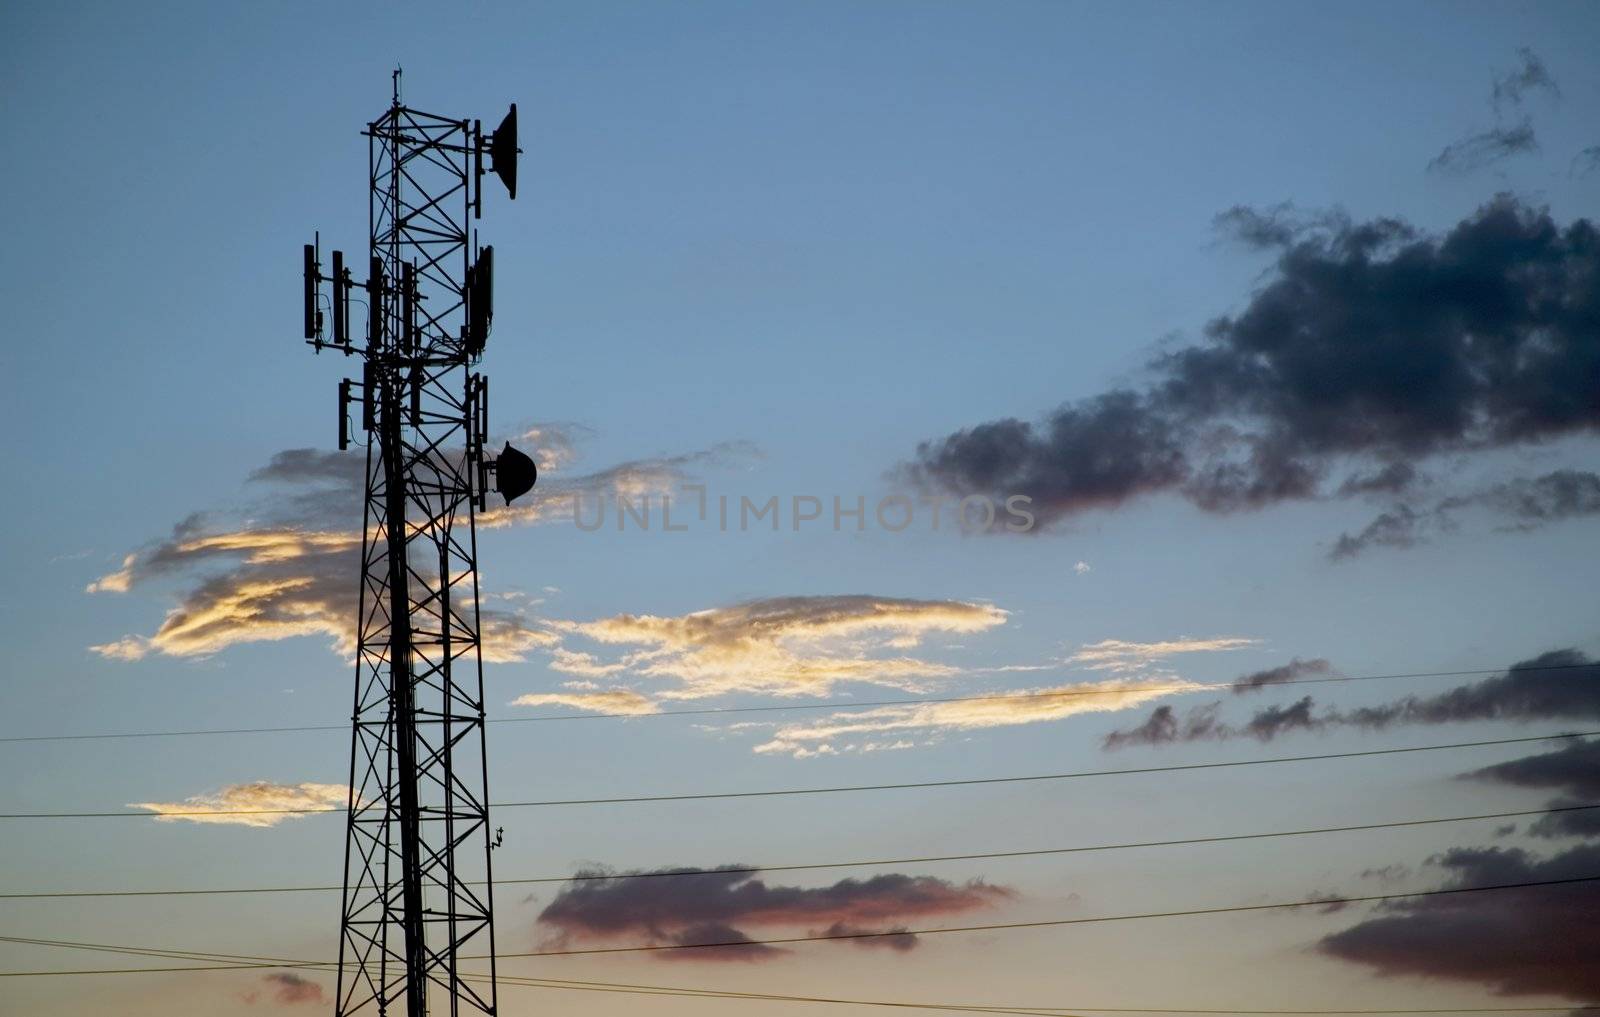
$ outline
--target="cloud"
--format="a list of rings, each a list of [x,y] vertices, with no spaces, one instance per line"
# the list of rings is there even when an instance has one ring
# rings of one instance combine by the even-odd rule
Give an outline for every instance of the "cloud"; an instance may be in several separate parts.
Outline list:
[[[1317,232],[1346,228],[1350,225],[1347,215],[1337,210],[1305,210],[1297,208],[1291,201],[1264,208],[1236,205],[1214,216],[1212,226],[1216,232],[1253,249],[1267,249],[1287,247],[1299,240]]]
[[[1332,670],[1329,660],[1319,658],[1304,660],[1295,657],[1288,664],[1247,674],[1235,680],[1232,687],[1236,694],[1249,692],[1275,685],[1300,680],[1309,675],[1325,675]]]
[[[321,810],[346,808],[350,791],[345,785],[313,783],[281,784],[263,781],[226,786],[215,792],[193,796],[177,802],[149,802],[129,803],[129,807],[149,810],[157,814],[158,821],[182,821],[206,824],[226,824],[262,828],[273,827],[286,820],[304,818],[302,813],[237,814],[270,810]],[[178,816],[173,813],[198,813]]]
[[[1420,512],[1406,504],[1397,504],[1393,508],[1378,515],[1357,534],[1342,533],[1330,551],[1329,559],[1338,561],[1356,557],[1375,547],[1409,548],[1425,541],[1424,534],[1436,517]]]
[[[1554,751],[1493,765],[1468,773],[1464,777],[1530,788],[1554,788],[1591,801],[1600,802],[1600,740],[1575,740]]]
[[[910,932],[903,926],[885,930],[866,929],[841,922],[836,922],[820,933],[824,936],[844,938],[854,936],[866,936],[871,937],[848,940],[855,946],[871,949],[888,949],[897,952],[906,952],[915,948],[920,942],[916,935]],[[884,935],[885,931],[891,935]]]
[[[122,593],[165,579],[188,584],[154,634],[126,636],[89,647],[107,659],[132,661],[154,654],[178,657],[208,656],[237,645],[308,636],[325,636],[338,654],[350,659],[356,649],[361,531],[350,527],[362,518],[366,463],[361,455],[313,449],[292,449],[278,453],[248,477],[251,484],[272,485],[276,490],[258,506],[262,518],[229,527],[196,513],[178,522],[170,535],[127,556],[119,568],[88,585],[89,593]],[[748,446],[731,444],[667,459],[634,461],[592,473],[570,477],[546,476],[527,503],[493,509],[477,518],[481,530],[569,519],[574,495],[651,491],[685,478],[688,465],[722,463],[752,452]],[[482,608],[479,620],[483,660],[490,662],[521,662],[534,649],[555,649],[560,637],[518,609]],[[550,447],[556,464],[571,458],[567,432],[540,426],[522,435],[542,458]]]
[[[1446,174],[1464,174],[1482,169],[1516,155],[1537,152],[1539,148],[1531,121],[1525,118],[1516,124],[1508,126],[1498,125],[1464,137],[1446,146],[1427,165],[1428,172]]]
[[[1566,809],[1576,806],[1600,804],[1600,740],[1575,740],[1554,751],[1513,760],[1467,773],[1463,777],[1529,788],[1553,789],[1564,793],[1548,803],[1552,810]],[[1588,811],[1553,811],[1535,821],[1528,829],[1532,835],[1545,837],[1585,837],[1600,836],[1600,810]]]
[[[609,714],[646,715],[659,712],[659,707],[648,696],[629,690],[607,690],[609,691],[526,694],[512,700],[512,706],[560,705]]]
[[[1513,665],[1505,673],[1457,687],[1434,696],[1408,696],[1382,705],[1345,710],[1332,708],[1317,713],[1313,697],[1306,696],[1286,706],[1280,705],[1261,709],[1244,725],[1231,725],[1218,719],[1218,704],[1196,707],[1180,718],[1169,706],[1158,707],[1141,725],[1107,735],[1105,748],[1249,737],[1265,742],[1295,731],[1319,731],[1335,727],[1382,729],[1398,725],[1504,720],[1523,721],[1542,719],[1600,719],[1600,663],[1573,648],[1549,652]]]
[[[1540,58],[1529,47],[1520,47],[1518,53],[1521,63],[1515,70],[1494,77],[1491,95],[1491,104],[1498,110],[1504,103],[1519,107],[1530,92],[1542,92],[1552,99],[1558,99],[1561,93],[1556,81]]]
[[[1066,663],[1080,666],[1093,670],[1103,670],[1121,673],[1149,670],[1174,655],[1203,652],[1224,652],[1252,647],[1260,644],[1258,639],[1235,637],[1218,637],[1202,638],[1180,637],[1176,639],[1146,643],[1109,639],[1092,644],[1086,644],[1066,658]]]
[[[1347,477],[1338,490],[1340,496],[1376,494],[1396,494],[1411,488],[1420,481],[1421,476],[1413,465],[1403,462],[1394,462],[1368,473],[1357,473]]]
[[[1368,966],[1383,976],[1408,976],[1481,985],[1500,995],[1550,994],[1585,1003],[1600,997],[1600,925],[1593,918],[1600,910],[1600,883],[1579,884],[1447,895],[1391,902],[1360,923],[1321,939],[1317,947],[1328,956]],[[1600,844],[1586,844],[1547,858],[1537,858],[1520,849],[1450,849],[1435,862],[1451,874],[1442,889],[1587,877],[1600,873]]]
[[[587,879],[566,885],[540,914],[537,922],[560,943],[618,940],[666,945],[749,941],[751,930],[803,930],[808,936],[866,931],[904,932],[904,921],[951,915],[997,906],[1015,897],[1014,890],[979,880],[956,883],[928,876],[885,874],[810,888],[770,885],[744,866],[728,866],[709,872],[669,868],[619,873],[600,879]],[[766,960],[782,952],[767,946],[666,952],[663,956],[684,960]],[[878,943],[903,951],[915,946],[915,936],[907,934]],[[602,871],[585,870],[581,876],[608,875]],[[663,873],[682,873],[661,879]]]
[[[838,739],[891,732],[941,733],[1047,722],[1089,713],[1125,710],[1164,696],[1207,686],[1161,678],[1128,680],[1121,679],[1048,688],[1013,690],[1001,695],[1032,697],[881,707],[867,710],[836,713],[825,718],[780,726],[770,740],[755,747],[757,753],[787,754],[799,758],[863,749],[861,744],[835,745]]]
[[[273,972],[261,976],[262,990],[252,990],[243,994],[244,1003],[255,1004],[266,996],[278,1004],[289,1005],[302,1003],[323,1004],[327,999],[320,984],[293,972]]]
[[[1564,520],[1600,515],[1600,473],[1561,468],[1538,477],[1522,477],[1495,483],[1471,492],[1449,496],[1420,507],[1401,502],[1374,518],[1364,529],[1355,534],[1342,534],[1328,554],[1332,560],[1349,559],[1378,546],[1404,548],[1427,542],[1434,534],[1454,531],[1460,526],[1456,515],[1465,510],[1478,510],[1500,521],[1497,530],[1527,533]]]
[[[129,636],[89,648],[108,659],[135,660],[153,653],[176,657],[205,657],[237,645],[316,635],[327,636],[333,649],[346,659],[354,656],[357,639],[359,546],[354,536],[336,539],[328,535],[255,530],[185,535],[181,529],[172,539],[157,545],[118,572],[97,582],[91,589],[125,589],[161,575],[193,576],[193,583],[151,636]],[[486,662],[521,661],[532,648],[553,645],[558,637],[530,623],[518,612],[485,607],[480,613],[480,640]],[[220,563],[222,571],[207,571]]]
[[[777,726],[768,740],[755,746],[753,751],[804,758],[848,752],[867,752],[910,747],[917,743],[900,738],[889,743],[871,737],[887,733],[927,738],[953,732],[1050,722],[1084,714],[1124,710],[1170,695],[1212,687],[1177,678],[1165,664],[1170,657],[1181,654],[1231,651],[1256,646],[1260,640],[1236,637],[1181,638],[1144,643],[1110,639],[1082,646],[1053,666],[1077,666],[1118,676],[1104,681],[998,691],[991,696],[951,702],[895,705],[835,713],[819,718]],[[1325,661],[1295,661],[1283,667],[1246,676],[1239,681],[1262,685],[1328,667]],[[997,669],[1003,671],[1041,669],[1028,666]]]
[[[540,483],[525,502],[512,506],[494,506],[478,517],[478,526],[489,530],[515,525],[571,521],[581,505],[591,506],[583,510],[585,521],[599,512],[599,500],[626,498],[635,504],[677,494],[683,485],[696,479],[695,469],[735,467],[761,457],[761,451],[750,442],[723,442],[702,450],[666,457],[631,460],[598,471],[569,477],[541,475]]]
[[[1515,70],[1493,76],[1490,103],[1496,122],[1494,126],[1468,135],[1446,146],[1427,166],[1428,172],[1459,175],[1482,169],[1519,154],[1537,152],[1538,148],[1531,117],[1524,115],[1516,123],[1506,124],[1501,119],[1509,109],[1520,109],[1531,93],[1542,92],[1552,99],[1559,99],[1560,91],[1556,82],[1538,56],[1528,47],[1518,49],[1520,64]]]
[[[1223,513],[1339,495],[1342,481],[1392,472],[1391,482],[1435,455],[1491,451],[1600,430],[1600,401],[1594,397],[1600,337],[1591,324],[1600,314],[1600,232],[1586,219],[1561,227],[1544,211],[1502,194],[1437,238],[1394,219],[1256,230],[1252,235],[1277,245],[1278,258],[1267,280],[1240,312],[1210,322],[1203,342],[1165,352],[1149,363],[1147,382],[1062,406],[1037,424],[1011,418],[983,423],[922,444],[900,475],[914,486],[956,495],[1030,495],[1042,530],[1076,515],[1159,493],[1178,494],[1205,511]]]
[[[1486,505],[1508,519],[1512,528],[1523,530],[1536,528],[1551,522],[1600,513],[1600,473],[1563,469],[1535,478],[1521,478],[1497,484],[1476,493],[1447,500],[1441,506],[1447,509],[1471,505]]]
[[[1582,179],[1595,170],[1600,167],[1600,145],[1584,148],[1574,156],[1569,169],[1569,175]]]
[[[936,634],[979,633],[1006,623],[1006,612],[992,605],[948,600],[921,600],[860,595],[770,597],[678,616],[622,614],[592,622],[551,623],[564,633],[608,646],[636,646],[613,663],[599,663],[591,654],[567,659],[568,670],[624,673],[677,682],[659,694],[667,699],[692,699],[732,692],[759,692],[780,695],[826,694],[840,683],[863,683],[918,690],[926,680],[958,674],[956,667],[905,654]]]

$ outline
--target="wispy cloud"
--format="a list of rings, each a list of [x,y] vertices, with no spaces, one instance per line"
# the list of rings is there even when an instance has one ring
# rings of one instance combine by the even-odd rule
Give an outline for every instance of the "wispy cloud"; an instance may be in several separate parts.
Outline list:
[[[1540,57],[1530,47],[1518,47],[1519,65],[1511,71],[1496,74],[1493,79],[1491,94],[1491,104],[1497,111],[1504,106],[1521,106],[1530,94],[1541,93],[1551,99],[1560,99],[1561,93],[1558,84]]]
[[[637,715],[646,715],[659,712],[659,707],[655,701],[644,695],[630,690],[607,690],[605,691],[526,694],[514,699],[511,705],[522,706],[560,705],[590,711],[614,714]]]
[[[1202,638],[1180,637],[1175,639],[1145,643],[1112,639],[1084,645],[1065,659],[1067,663],[1093,670],[1103,670],[1117,673],[1144,672],[1160,665],[1172,656],[1184,654],[1234,651],[1260,645],[1260,639],[1237,637],[1218,637]]]
[[[1120,678],[1048,687],[1008,690],[987,698],[955,702],[882,707],[861,711],[839,712],[822,718],[778,726],[768,741],[755,746],[755,752],[791,755],[796,758],[911,747],[916,742],[875,740],[874,736],[934,738],[953,732],[1050,722],[1086,714],[1122,711],[1157,699],[1217,687],[1176,677],[1164,664],[1169,657],[1179,654],[1238,650],[1258,645],[1258,640],[1235,637],[1201,639],[1185,638],[1147,643],[1108,640],[1088,645],[1066,658],[1066,663],[1118,673]],[[1328,661],[1296,659],[1287,664],[1243,675],[1230,685],[1235,693],[1243,693],[1331,670]]]
[[[1446,146],[1427,166],[1429,173],[1464,174],[1487,168],[1515,155],[1537,152],[1539,148],[1531,117],[1524,113],[1516,122],[1506,123],[1503,119],[1508,112],[1522,109],[1530,96],[1540,93],[1553,100],[1560,99],[1560,89],[1543,61],[1528,47],[1518,49],[1519,65],[1512,71],[1494,74],[1489,103],[1496,122],[1493,126],[1471,133]]]
[[[1249,737],[1264,742],[1295,732],[1346,728],[1383,729],[1395,726],[1501,720],[1521,721],[1543,719],[1600,719],[1600,663],[1573,648],[1548,652],[1513,665],[1502,674],[1472,682],[1433,696],[1410,696],[1371,707],[1317,709],[1314,698],[1308,695],[1290,704],[1264,707],[1241,725],[1225,721],[1219,716],[1220,702],[1196,707],[1181,716],[1168,705],[1159,706],[1142,724],[1107,735],[1105,748]]]
[[[1463,493],[1435,499],[1431,503],[1397,502],[1355,533],[1343,533],[1330,549],[1329,558],[1336,561],[1352,559],[1376,547],[1404,548],[1418,545],[1461,528],[1460,515],[1473,511],[1497,522],[1495,528],[1503,532],[1531,532],[1563,521],[1600,515],[1600,473],[1562,468],[1536,477],[1512,478]]]
[[[158,628],[150,635],[129,635],[89,647],[107,659],[136,660],[153,654],[180,657],[207,656],[242,644],[318,635],[328,638],[335,652],[349,659],[355,652],[361,534],[359,525],[365,478],[364,456],[310,449],[282,451],[250,476],[250,483],[274,486],[274,494],[257,506],[262,518],[239,525],[221,525],[197,513],[177,523],[171,535],[127,556],[120,567],[88,585],[89,593],[124,593],[165,580],[188,584]],[[689,466],[722,463],[754,451],[743,445],[723,445],[710,450],[657,460],[637,460],[596,472],[565,478],[553,467],[527,504],[492,510],[478,518],[481,529],[544,523],[570,517],[574,495],[657,490],[680,482]],[[534,649],[556,649],[559,636],[515,606],[483,608],[479,617],[483,658],[491,663],[521,661]],[[559,465],[572,457],[566,431],[536,426],[521,437]],[[577,666],[580,657],[564,658],[568,666]]]
[[[625,674],[674,682],[658,694],[666,699],[694,699],[739,691],[785,696],[825,695],[840,684],[859,683],[906,689],[922,689],[927,681],[960,673],[954,665],[908,654],[934,635],[979,633],[1005,624],[1007,612],[990,604],[947,600],[921,600],[862,595],[774,597],[675,616],[623,614],[591,622],[551,622],[565,636],[585,638],[599,645],[636,647],[605,663],[590,653],[574,653],[557,661],[562,670],[581,675]]]
[[[263,828],[273,827],[287,820],[304,817],[292,812],[274,812],[270,810],[322,810],[344,808],[348,803],[348,789],[345,785],[314,783],[282,784],[264,781],[227,785],[217,791],[193,796],[176,802],[147,802],[129,803],[129,807],[155,812],[159,821],[181,821],[205,824],[221,824]]]
[[[1514,125],[1497,125],[1466,136],[1448,145],[1427,164],[1428,172],[1451,174],[1465,174],[1488,167],[1515,155],[1537,152],[1539,148],[1531,121],[1525,118]]]
[[[1124,710],[1158,698],[1209,686],[1158,678],[1124,680],[1120,679],[1047,688],[1015,690],[1004,695],[1032,697],[886,707],[836,713],[821,719],[780,726],[769,740],[755,747],[754,752],[783,754],[801,758],[884,747],[880,742],[840,741],[890,733],[914,733],[921,737],[956,731],[1012,726],[1054,721],[1084,714]]]

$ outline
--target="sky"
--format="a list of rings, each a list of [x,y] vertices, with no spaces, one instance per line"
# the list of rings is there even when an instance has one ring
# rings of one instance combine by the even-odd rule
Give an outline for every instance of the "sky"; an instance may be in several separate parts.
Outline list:
[[[925,789],[496,809],[498,878],[495,900],[500,952],[689,945],[691,949],[503,959],[501,974],[599,986],[501,985],[503,1014],[775,1014],[870,1007],[594,991],[629,984],[764,994],[1064,1010],[1558,1007],[1597,1002],[1594,882],[1346,903],[1336,899],[1600,877],[1596,740],[1542,737],[1600,729],[1600,637],[1592,606],[1600,527],[1600,19],[1588,4],[876,2],[793,4],[9,4],[0,15],[0,85],[15,140],[3,148],[6,474],[14,477],[0,708],[1,813],[132,812],[115,818],[1,818],[0,893],[328,886],[341,881],[344,826],[336,815],[161,817],[163,812],[336,806],[344,802],[362,457],[336,451],[335,385],[351,366],[300,341],[300,244],[358,250],[366,227],[363,126],[385,110],[396,65],[408,104],[493,123],[516,101],[523,147],[517,200],[489,194],[479,236],[497,250],[490,431],[539,460],[535,494],[479,518],[492,802],[517,802],[935,782],[1497,742],[1398,754]],[[338,894],[311,890],[257,894],[5,899],[0,973],[172,966],[177,962],[14,940],[323,960],[337,948]],[[0,1014],[298,1014],[332,1007],[325,969],[10,977]],[[1526,815],[1265,839],[806,870],[782,866],[1032,851],[1489,815]],[[918,931],[1270,904],[1302,907],[925,935]],[[702,949],[696,943],[859,934],[872,938]],[[91,739],[54,736],[312,727],[308,730]]]

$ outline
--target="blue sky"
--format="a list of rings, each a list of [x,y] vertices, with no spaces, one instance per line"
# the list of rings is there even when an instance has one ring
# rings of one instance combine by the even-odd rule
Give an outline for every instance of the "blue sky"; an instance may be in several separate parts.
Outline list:
[[[17,479],[8,567],[6,735],[340,723],[351,677],[329,631],[268,640],[241,619],[223,643],[163,649],[162,620],[235,562],[210,561],[102,593],[85,591],[197,512],[196,533],[253,533],[297,490],[247,479],[283,449],[332,449],[334,384],[350,366],[310,355],[298,338],[299,243],[358,249],[365,227],[362,125],[383,110],[394,65],[418,108],[492,121],[517,101],[525,148],[517,202],[493,196],[479,229],[498,260],[491,427],[540,451],[547,482],[600,491],[612,466],[656,496],[691,481],[725,495],[878,499],[899,490],[919,445],[1000,418],[1030,419],[1146,378],[1152,356],[1204,342],[1209,320],[1242,312],[1282,268],[1213,224],[1230,207],[1342,209],[1354,223],[1395,215],[1432,238],[1504,192],[1563,227],[1594,214],[1600,171],[1583,172],[1600,110],[1600,21],[1586,5],[876,3],[416,6],[13,5],[0,19],[0,73],[14,140],[0,156],[7,199],[7,472]],[[1501,668],[1555,649],[1600,650],[1588,588],[1597,561],[1594,514],[1522,529],[1470,507],[1411,546],[1328,560],[1339,534],[1360,532],[1390,500],[1329,495],[1216,514],[1162,491],[1066,516],[1040,534],[810,529],[584,533],[561,518],[480,533],[484,590],[538,637],[486,675],[492,715],[529,716],[574,708],[512,706],[517,696],[629,689],[661,708],[782,704],[795,660],[863,658],[879,670],[798,692],[842,700],[999,693],[1089,682],[1220,683],[1300,657],[1346,675]],[[629,869],[999,850],[1540,807],[1532,792],[1453,778],[1531,750],[1511,746],[1408,758],[996,789],[510,813],[501,873],[558,876],[587,861]],[[934,940],[903,953],[819,944],[753,965],[574,959],[526,967],[540,975],[835,994],[1124,1006],[1493,1005],[1490,984],[1386,978],[1314,946],[1357,916],[1293,913]],[[1054,720],[837,737],[832,756],[756,751],[776,730],[673,717],[492,727],[492,795],[496,800],[925,780],[1509,737],[1563,728],[1553,719],[1302,733],[1285,740],[1104,751],[1101,739],[1167,701],[1179,710],[1210,700],[1203,689]],[[1012,887],[1014,898],[960,919],[1006,921],[1368,891],[1360,871],[1404,862],[1412,890],[1439,884],[1422,860],[1453,846],[1502,844],[1475,825],[1290,842],[927,867],[916,872]],[[337,883],[340,823],[313,816],[262,829],[146,820],[12,822],[6,829],[6,890]],[[349,745],[339,731],[9,745],[8,812],[178,801],[247,782],[342,783]],[[18,902],[1,925],[9,935],[301,956],[331,949],[338,913],[331,896]],[[26,980],[7,1013],[304,1011],[249,974]],[[1413,506],[1596,462],[1593,418],[1542,440],[1450,449],[1418,460],[1435,482]],[[667,619],[780,598],[811,598],[772,645],[603,641],[641,615]],[[665,1013],[783,1006],[507,990],[505,1012]],[[1538,148],[1454,173],[1427,169],[1452,142],[1528,116]],[[525,950],[552,934],[546,885],[499,897],[502,944]],[[921,604],[875,630],[826,631],[809,612],[845,595]],[[1310,687],[1323,711],[1443,692],[1460,678]],[[1525,46],[1556,83],[1494,108],[1491,84],[1523,66]],[[1083,648],[1109,640],[1188,647],[1133,650],[1123,671],[1095,667]],[[6,970],[70,967],[89,958],[7,945]],[[1286,688],[1223,704],[1231,718],[1300,698]],[[651,675],[625,654],[657,648],[678,670]],[[773,884],[832,884],[827,872],[770,875]],[[129,638],[139,660],[92,652]],[[561,652],[614,670],[584,675]]]

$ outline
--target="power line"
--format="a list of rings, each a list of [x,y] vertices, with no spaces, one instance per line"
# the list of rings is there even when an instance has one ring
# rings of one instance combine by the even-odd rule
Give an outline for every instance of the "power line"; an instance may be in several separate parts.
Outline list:
[[[724,949],[834,941],[879,939],[893,937],[1007,931],[1181,917],[1189,917],[1387,901],[1506,890],[1568,886],[1600,882],[1600,874],[1551,880],[1525,881],[1437,889],[1193,909],[962,926],[870,932],[828,933],[819,935],[682,944],[663,944],[499,953],[492,955],[494,960],[707,949]],[[0,977],[35,977],[94,974],[125,974],[159,972],[231,970],[291,967],[322,969],[332,966],[327,962],[116,946],[14,937],[0,937],[0,942],[62,947],[176,959],[218,958],[246,963],[186,967],[0,972]],[[462,955],[459,960],[491,960],[491,955]]]
[[[1600,1009],[1594,1004],[1557,1007],[1385,1008],[1339,1009],[1243,1009],[1095,1007],[1073,1006],[1039,1007],[826,997],[786,993],[765,993],[690,987],[540,978],[505,974],[499,980],[521,987],[645,995],[794,1002],[1019,1015],[1023,1017],[1073,1017],[1070,1012],[1152,1014],[1156,1013],[1276,1015],[1343,1015],[1566,1012]],[[275,967],[287,967],[325,972],[334,965],[328,963],[242,955],[167,950],[15,937],[0,937],[0,941],[185,960],[205,959],[219,962],[206,967],[109,969],[95,971],[14,973],[20,975],[138,973],[180,971],[234,971]],[[484,980],[483,974],[462,973],[465,980]],[[232,961],[248,961],[244,964],[224,963]]]
[[[706,708],[656,711],[651,713],[581,713],[526,717],[489,718],[486,723],[531,723],[622,719],[632,720],[673,717],[820,710],[839,710],[981,702],[1026,701],[1118,694],[1119,690],[1082,690],[866,701],[808,702],[742,707]],[[38,735],[0,737],[0,743],[125,739],[332,731],[348,731],[348,725],[294,725],[284,726],[197,729],[158,731]],[[1497,675],[1509,670],[1502,668],[1291,679],[1257,687],[1265,689],[1296,685]],[[1239,691],[1239,687],[1230,682],[1149,687],[1137,691],[1183,693],[1207,691]],[[1593,668],[1595,663],[1517,666],[1516,671],[1553,671]]]
[[[730,866],[711,869],[679,869],[630,873],[578,873],[566,876],[527,877],[495,880],[495,885],[519,885],[650,878],[670,878],[936,863],[940,862],[1029,857],[1243,841],[1423,826],[1485,820],[1496,820],[1600,809],[1600,803],[1530,810],[1314,828],[1082,846],[797,864]],[[338,891],[339,885],[230,888],[33,892],[0,893],[0,899],[39,899],[216,895]],[[468,881],[468,885],[485,885],[483,881]]]
[[[764,790],[643,795],[600,798],[516,801],[493,803],[491,808],[512,808],[632,804],[641,803],[738,799],[1005,784],[1169,772],[1194,771],[1248,766],[1358,758],[1590,737],[1600,733],[1594,730],[1419,746],[1212,762],[999,777],[955,779],[899,783]],[[331,814],[348,812],[346,808],[296,808],[292,809],[190,810],[154,812],[100,811],[21,813],[0,813],[0,819],[135,818],[184,818],[191,817]]]
[[[526,987],[567,989],[652,995],[817,1003],[1021,1015],[1025,1017],[1070,1017],[1074,1014],[1095,1013],[1235,1015],[1370,1015],[1551,1012],[1566,1013],[1600,1009],[1596,1004],[1543,1007],[1512,1007],[1317,1009],[1242,1009],[1090,1007],[1077,1006],[1036,1007],[896,1001],[699,989],[679,987],[542,979],[500,974],[500,982]]]

